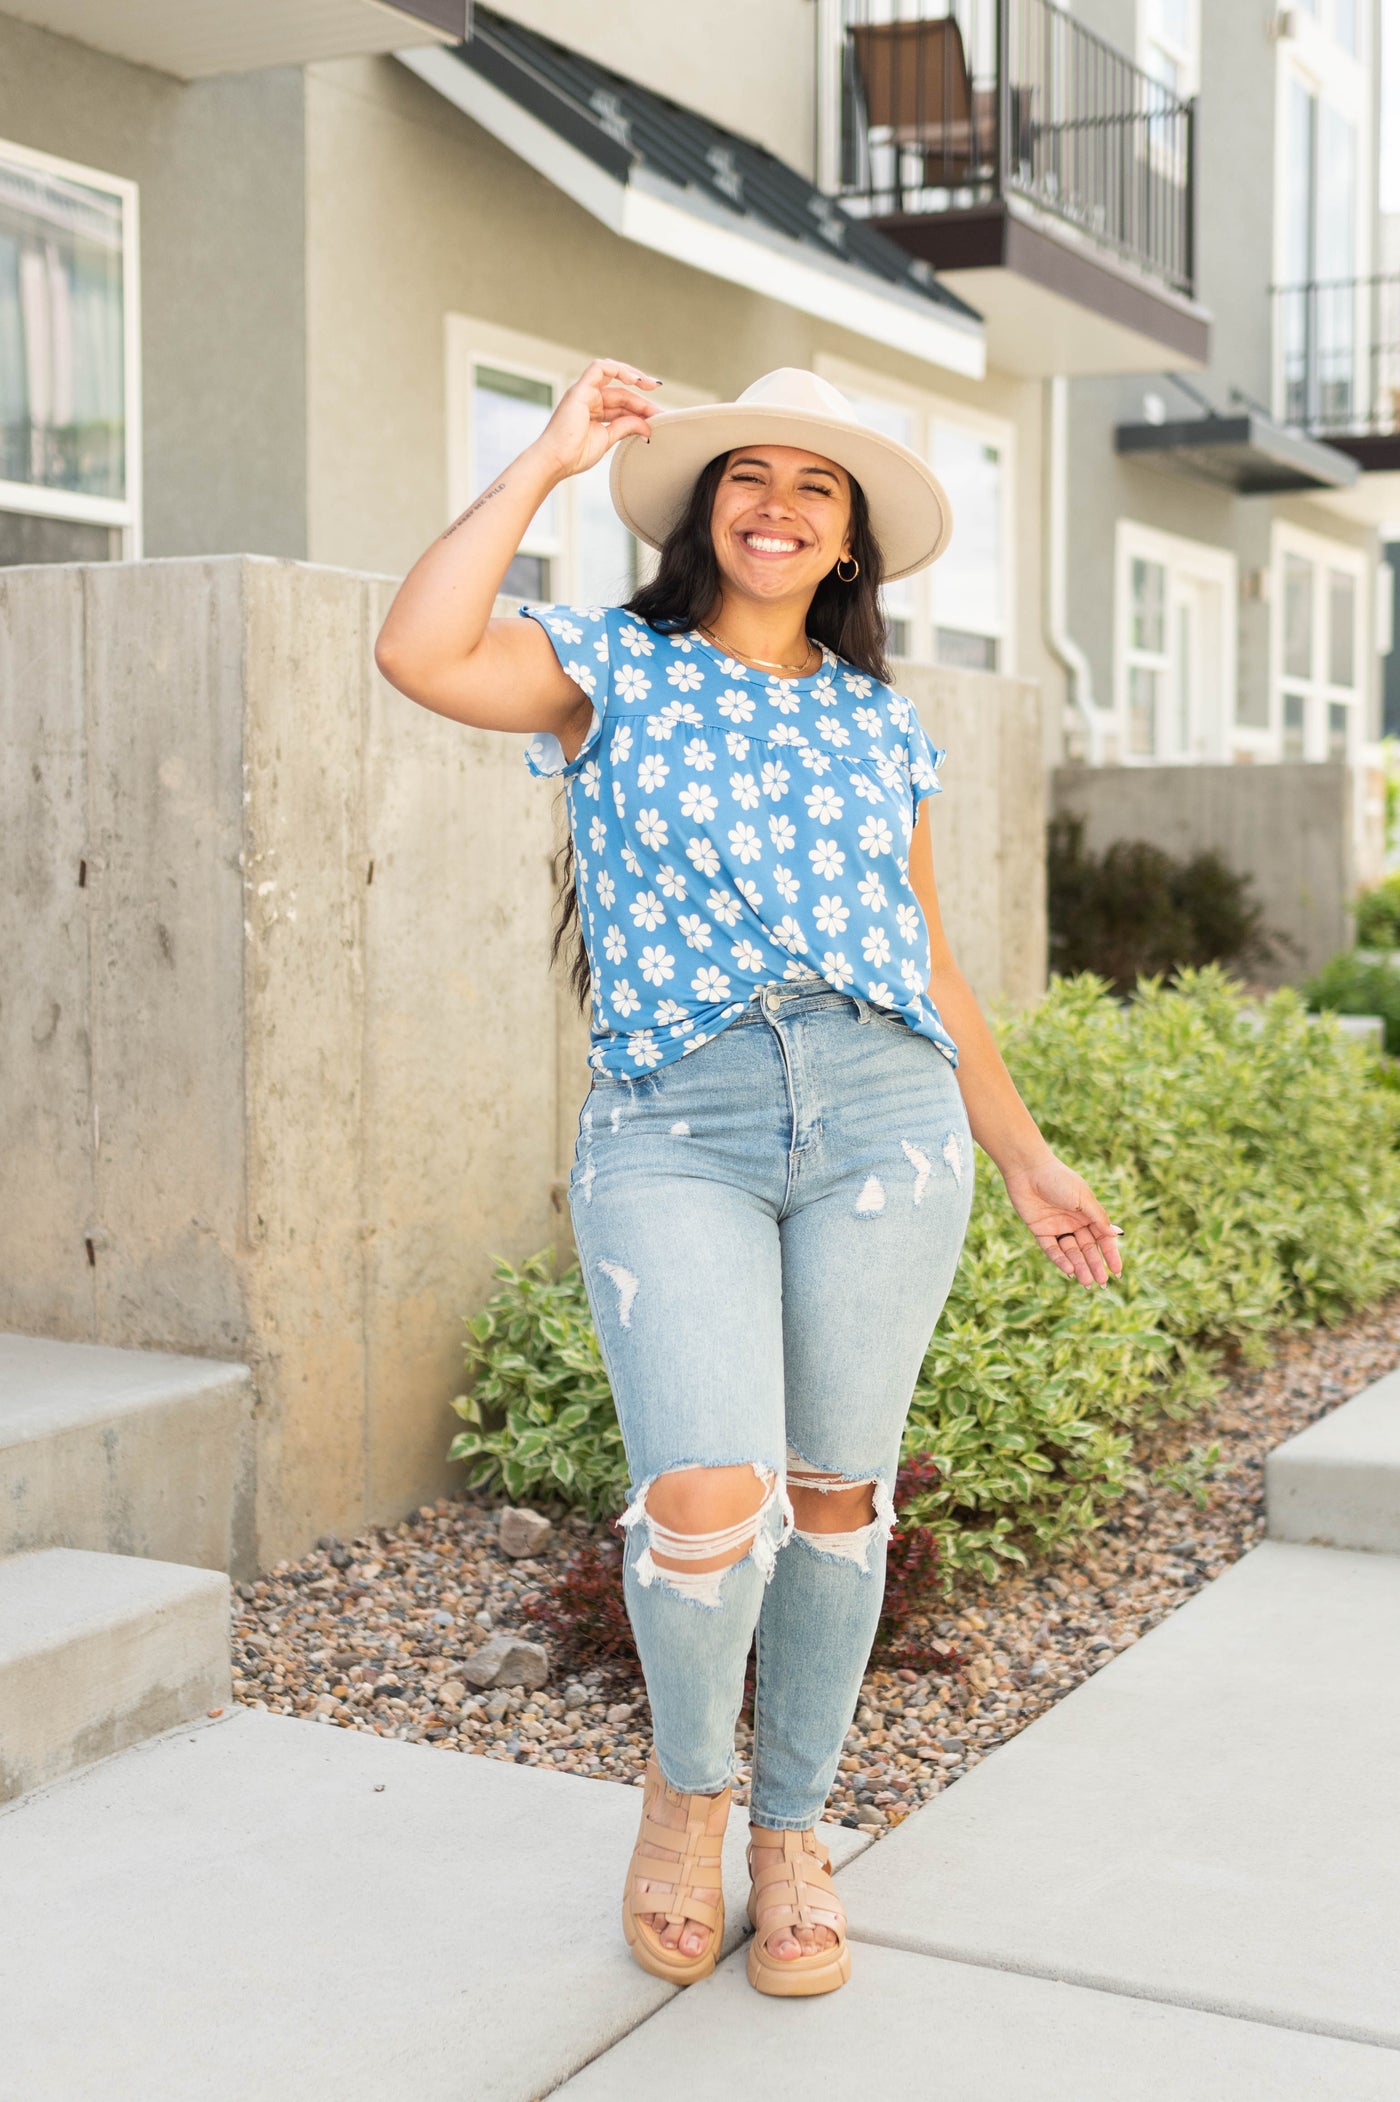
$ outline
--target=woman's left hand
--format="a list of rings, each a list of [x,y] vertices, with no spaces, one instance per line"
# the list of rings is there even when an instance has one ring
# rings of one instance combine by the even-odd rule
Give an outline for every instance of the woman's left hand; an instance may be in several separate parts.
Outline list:
[[[1119,1232],[1082,1179],[1051,1153],[1033,1169],[1010,1172],[1004,1177],[1011,1202],[1050,1260],[1068,1277],[1077,1278],[1082,1285],[1107,1284],[1110,1275],[1121,1276],[1122,1264],[1118,1244]]]

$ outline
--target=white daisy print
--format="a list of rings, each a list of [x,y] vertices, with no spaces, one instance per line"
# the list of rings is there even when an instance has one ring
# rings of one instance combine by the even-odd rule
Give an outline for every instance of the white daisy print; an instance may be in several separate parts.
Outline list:
[[[688,782],[679,795],[681,814],[690,822],[707,823],[717,814],[718,800],[709,784],[698,782]]]
[[[908,698],[822,648],[819,674],[792,682],[721,657],[697,636],[659,634],[623,608],[523,607],[543,626],[561,667],[593,701],[593,718],[575,766],[563,760],[556,737],[525,740],[525,760],[535,774],[562,776],[581,926],[593,974],[589,1066],[629,1078],[688,1055],[746,1010],[755,985],[810,974],[821,951],[820,979],[896,1014],[956,1062],[956,1051],[927,995],[927,927],[909,881],[908,848],[920,800],[937,792],[941,760]],[[696,1028],[696,1014],[715,1017],[707,1030]]]
[[[844,799],[831,786],[822,786],[809,791],[804,800],[806,809],[814,822],[826,825],[834,824],[841,818],[844,808]]]

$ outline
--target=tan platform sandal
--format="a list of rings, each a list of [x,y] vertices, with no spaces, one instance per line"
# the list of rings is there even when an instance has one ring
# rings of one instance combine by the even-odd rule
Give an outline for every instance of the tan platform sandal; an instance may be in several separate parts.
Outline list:
[[[764,1994],[792,1997],[809,1996],[834,1991],[849,1980],[851,1966],[843,1912],[832,1882],[830,1857],[812,1832],[782,1831],[757,1844],[751,1839],[747,1851],[752,1886],[748,1903],[748,1917],[755,1931],[746,1955],[749,1984]],[[769,1953],[768,1940],[784,1930],[809,1929],[825,1926],[838,1936],[835,1946],[787,1959]]]
[[[722,1890],[721,1856],[732,1791],[728,1787],[717,1796],[685,1795],[667,1785],[653,1751],[646,1768],[641,1826],[629,1868],[622,1909],[624,1934],[635,1961],[647,1972],[680,1986],[697,1982],[712,1973],[718,1960],[724,1932],[724,1897],[710,1903],[693,1896],[697,1886]],[[664,1946],[657,1931],[642,1915],[663,1915],[668,1925],[690,1922],[710,1929],[709,1941],[701,1953],[692,1957]],[[654,1812],[662,1800],[685,1808],[685,1829],[664,1825]],[[640,1878],[664,1886],[664,1890],[638,1891]]]

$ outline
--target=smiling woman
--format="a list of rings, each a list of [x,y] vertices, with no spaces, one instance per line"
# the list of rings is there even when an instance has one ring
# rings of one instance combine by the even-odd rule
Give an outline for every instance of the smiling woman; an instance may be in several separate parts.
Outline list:
[[[924,460],[860,421],[836,389],[808,372],[770,373],[733,403],[662,413],[649,374],[601,359],[562,397],[545,428],[420,559],[395,596],[375,651],[384,675],[420,704],[473,725],[531,731],[526,763],[564,785],[570,837],[557,946],[575,940],[573,981],[591,1008],[591,1089],[580,1114],[569,1200],[580,1261],[628,1455],[624,1590],[652,1707],[656,1740],[623,1905],[624,1934],[642,1968],[681,1985],[712,1971],[724,1933],[719,1864],[748,1651],[759,1645],[751,1800],[749,1981],[788,1998],[833,1990],[850,1975],[844,1916],[816,1833],[879,1619],[899,1446],[915,1381],[957,1265],[973,1190],[973,1137],[994,1158],[1019,1212],[1055,1267],[1089,1287],[1120,1273],[1115,1230],[1082,1180],[1054,1156],[1024,1107],[942,933],[928,820],[940,759],[915,711],[887,682],[879,585],[934,561],[952,531],[946,495]],[[492,620],[490,608],[541,502],[612,449],[611,496],[622,522],[661,553],[655,576],[622,606],[524,605],[524,619]]]

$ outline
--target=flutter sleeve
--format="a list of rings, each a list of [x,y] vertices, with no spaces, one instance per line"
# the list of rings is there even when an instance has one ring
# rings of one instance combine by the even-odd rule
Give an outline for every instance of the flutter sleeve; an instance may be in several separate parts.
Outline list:
[[[521,615],[537,621],[549,639],[563,671],[578,685],[592,703],[592,717],[582,744],[572,760],[566,761],[559,738],[552,731],[533,732],[524,749],[525,763],[539,777],[573,777],[590,760],[601,738],[611,690],[608,624],[605,609],[555,604],[520,606]]]
[[[916,709],[911,701],[908,705],[907,745],[911,794],[911,814],[916,818],[920,804],[925,798],[942,792],[937,770],[947,756],[945,748],[935,747],[921,723]]]

